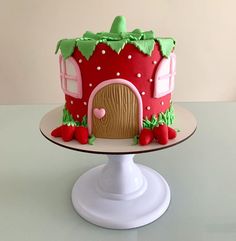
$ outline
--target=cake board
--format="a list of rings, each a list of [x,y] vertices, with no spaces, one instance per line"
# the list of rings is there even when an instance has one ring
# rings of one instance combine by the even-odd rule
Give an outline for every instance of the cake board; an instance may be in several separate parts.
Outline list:
[[[68,142],[64,142],[59,138],[52,137],[50,133],[56,126],[60,125],[59,120],[60,120],[63,107],[57,108],[47,113],[42,119],[40,123],[40,130],[44,137],[52,142],[65,148],[90,153],[101,154],[105,154],[109,157],[107,164],[101,165],[91,169],[80,176],[78,180],[76,181],[72,190],[72,202],[75,209],[81,217],[92,223],[106,228],[117,229],[129,229],[142,226],[152,222],[159,218],[167,209],[169,205],[171,197],[170,189],[166,181],[159,173],[152,169],[143,165],[135,164],[133,160],[134,155],[169,148],[182,142],[189,138],[195,132],[197,125],[196,120],[192,113],[180,106],[175,104],[174,106],[176,118],[174,127],[178,127],[180,131],[174,140],[169,140],[168,144],[164,145],[160,145],[154,142],[146,146],[134,145],[131,139],[107,139],[97,138],[94,145],[81,145],[75,140]]]

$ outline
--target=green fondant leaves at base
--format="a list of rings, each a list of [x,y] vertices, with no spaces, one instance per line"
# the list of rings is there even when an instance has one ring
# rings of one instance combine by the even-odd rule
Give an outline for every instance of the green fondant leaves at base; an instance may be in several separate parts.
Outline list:
[[[95,35],[94,33],[90,31],[86,31],[84,34],[82,39],[87,40],[91,40],[91,39],[96,40],[100,39],[99,38],[96,33]]]
[[[150,56],[154,48],[155,42],[154,40],[137,40],[139,41],[130,42],[133,44],[142,52],[145,54],[149,55]]]
[[[88,116],[84,115],[81,122],[77,121],[75,121],[72,115],[66,107],[64,107],[63,111],[62,124],[70,126],[82,126],[87,127],[87,117]]]
[[[125,45],[127,42],[125,39],[124,40],[116,41],[107,41],[107,44],[115,51],[119,54],[121,50],[125,47]]]
[[[147,118],[143,120],[143,127],[145,128],[152,129],[156,126],[163,124],[165,124],[169,126],[172,125],[175,118],[173,105],[171,104],[170,108],[165,111],[163,114],[163,112],[159,113],[158,118],[157,118],[154,114],[150,120]]]
[[[86,127],[87,127],[87,116],[85,114],[83,117],[80,125]]]
[[[62,123],[65,125],[71,126],[75,126],[77,125],[72,116],[66,108],[64,108],[63,111]]]
[[[175,45],[175,40],[171,38],[157,38],[157,40],[160,45],[160,49],[163,56],[168,58],[173,49]]]
[[[92,55],[96,47],[97,43],[97,41],[95,40],[80,40],[80,39],[76,41],[76,45],[80,51],[87,60],[89,60],[89,59]]]

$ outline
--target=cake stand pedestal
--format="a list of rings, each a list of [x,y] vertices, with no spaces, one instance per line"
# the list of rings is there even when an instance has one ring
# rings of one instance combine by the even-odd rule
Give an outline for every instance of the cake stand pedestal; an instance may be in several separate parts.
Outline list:
[[[146,166],[135,164],[133,160],[134,154],[160,150],[178,144],[191,136],[196,131],[196,120],[192,114],[187,110],[177,105],[174,106],[176,117],[175,126],[181,130],[175,140],[170,140],[168,144],[163,146],[155,143],[145,146],[133,145],[131,139],[121,139],[117,140],[97,138],[94,145],[81,145],[76,141],[64,142],[59,138],[53,138],[50,134],[51,130],[57,126],[62,114],[62,107],[52,110],[44,116],[40,123],[40,128],[41,132],[46,138],[54,143],[67,148],[79,151],[108,155],[108,163],[91,169],[79,177],[74,186],[72,192],[72,202],[75,209],[82,217],[92,223],[106,228],[119,229],[129,229],[145,225],[159,218],[167,209],[169,205],[171,196],[169,186],[163,177],[156,171]]]

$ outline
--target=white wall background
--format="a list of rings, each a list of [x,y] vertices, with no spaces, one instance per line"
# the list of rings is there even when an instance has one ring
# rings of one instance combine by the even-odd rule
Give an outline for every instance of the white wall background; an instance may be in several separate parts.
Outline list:
[[[81,36],[87,29],[95,32],[109,30],[113,19],[117,15],[126,15],[128,31],[138,27],[144,30],[154,30],[157,36],[173,36],[177,42],[176,52],[178,65],[174,101],[226,101],[236,100],[236,2],[232,0],[147,0],[143,1],[125,0],[101,0],[97,1],[85,0],[69,0],[65,1],[47,0],[0,0],[0,83],[0,104],[51,103],[57,103],[65,101],[60,87],[59,79],[58,56],[54,55],[55,47],[58,39]]]

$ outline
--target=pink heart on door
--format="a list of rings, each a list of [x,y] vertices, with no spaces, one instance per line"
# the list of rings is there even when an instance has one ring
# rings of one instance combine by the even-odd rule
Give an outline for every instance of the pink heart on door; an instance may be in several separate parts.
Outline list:
[[[100,119],[104,117],[106,113],[105,109],[103,108],[98,109],[100,108],[95,108],[94,107],[93,112],[96,118]]]

